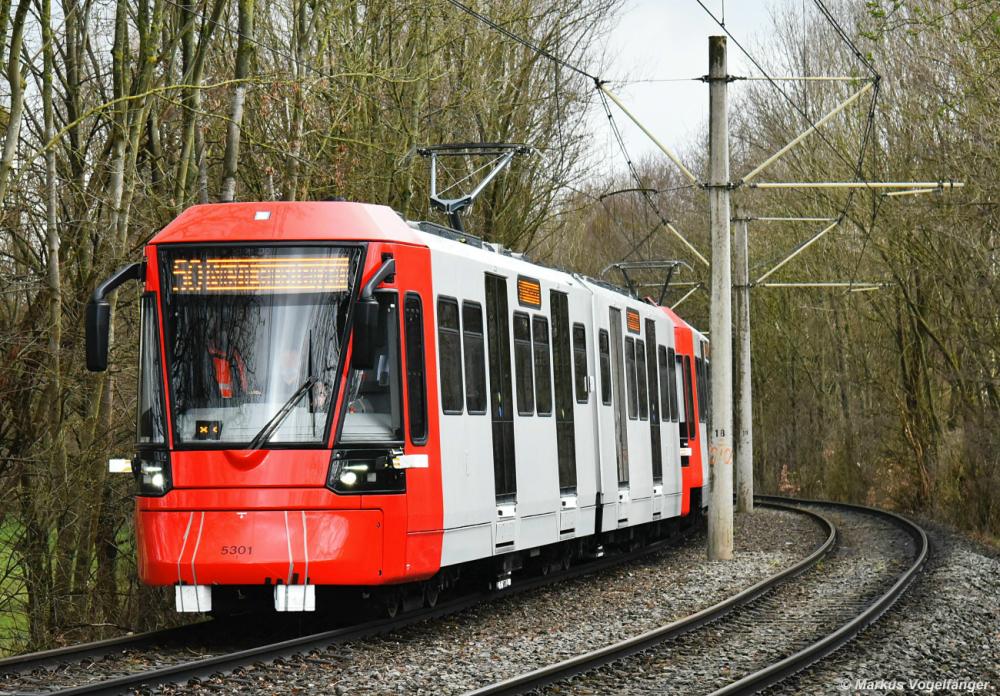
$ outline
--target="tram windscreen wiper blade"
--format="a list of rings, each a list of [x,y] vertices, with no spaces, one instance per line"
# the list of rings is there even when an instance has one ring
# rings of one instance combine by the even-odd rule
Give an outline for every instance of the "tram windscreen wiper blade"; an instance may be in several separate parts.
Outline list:
[[[268,441],[297,403],[311,388],[318,381],[315,376],[309,376],[305,381],[292,395],[285,403],[254,437],[249,444],[248,449],[258,449]]]

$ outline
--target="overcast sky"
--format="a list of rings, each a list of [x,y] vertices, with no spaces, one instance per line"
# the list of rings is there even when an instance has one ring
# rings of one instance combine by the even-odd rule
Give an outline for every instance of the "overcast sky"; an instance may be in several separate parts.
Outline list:
[[[706,74],[708,67],[708,36],[723,33],[694,0],[629,0],[609,37],[607,53],[611,62],[602,77],[607,80],[692,78]],[[612,89],[638,118],[664,143],[676,151],[698,134],[707,122],[708,86],[701,81],[611,85]],[[744,46],[770,30],[772,10],[793,0],[729,0],[725,5],[725,25]],[[612,104],[613,111],[633,159],[638,160],[644,154],[660,151]],[[601,108],[592,115],[595,139],[607,149],[607,160],[617,168],[624,167],[624,161],[612,137]],[[741,53],[730,42],[729,59],[729,74],[748,75],[747,64]],[[723,4],[722,0],[702,0],[719,17]]]

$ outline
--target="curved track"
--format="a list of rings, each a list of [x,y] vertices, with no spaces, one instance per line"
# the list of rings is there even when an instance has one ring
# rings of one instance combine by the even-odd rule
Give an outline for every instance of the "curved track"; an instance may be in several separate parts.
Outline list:
[[[905,530],[913,538],[915,554],[911,564],[888,589],[863,611],[835,631],[826,635],[798,652],[753,673],[713,693],[717,696],[755,693],[782,680],[819,661],[855,637],[866,627],[877,620],[886,612],[913,581],[926,562],[929,551],[929,541],[926,533],[920,526],[901,516],[888,511],[864,506],[811,500],[797,501],[820,507],[846,507],[883,518]],[[787,499],[772,497],[760,497],[762,501],[774,502]]]
[[[927,536],[920,527],[902,517],[886,511],[849,504],[759,496],[759,504],[809,514],[829,527],[827,540],[809,556],[793,566],[724,601],[688,617],[624,641],[473,691],[474,696],[526,693],[578,676],[580,683],[596,694],[611,687],[627,694],[630,679],[640,673],[644,681],[632,685],[636,693],[655,689],[711,692],[713,696],[755,693],[817,662],[848,641],[881,616],[913,581],[926,559],[928,551]],[[776,616],[786,604],[797,586],[786,581],[812,570],[799,584],[816,583],[815,576],[838,572],[838,556],[851,556],[851,550],[865,543],[866,535],[853,528],[847,543],[842,545],[838,528],[825,515],[798,506],[818,507],[831,516],[858,515],[879,520],[912,539],[912,561],[889,583],[881,583],[876,596],[870,598],[870,588],[861,590],[862,599],[848,599],[821,610],[827,614],[815,620],[820,625],[834,621],[833,630],[811,638],[793,651],[782,653],[772,662],[742,672],[742,678],[719,685],[719,664],[738,667],[739,660],[730,661],[736,640],[749,641],[759,626],[770,631],[765,637],[757,637],[758,646],[745,653],[780,652],[790,619]],[[676,669],[677,655],[662,659],[659,654],[669,642],[682,662],[693,663],[695,668],[686,672]],[[720,622],[709,632],[695,630],[715,620]],[[808,614],[801,614],[790,621],[801,626]],[[831,558],[821,572],[815,567],[824,557]],[[868,578],[857,577],[854,584],[865,585]],[[710,663],[714,655],[720,656],[714,671]],[[851,617],[840,624],[839,620],[844,611]],[[675,640],[688,633],[683,642]]]

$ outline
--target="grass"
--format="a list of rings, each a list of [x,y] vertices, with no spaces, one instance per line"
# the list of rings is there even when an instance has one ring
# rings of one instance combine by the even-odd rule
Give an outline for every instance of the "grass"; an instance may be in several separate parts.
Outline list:
[[[28,631],[27,615],[25,609],[27,594],[17,557],[14,551],[14,543],[22,531],[21,526],[8,519],[0,519],[0,656],[8,655],[20,651],[25,643]]]
[[[30,629],[27,612],[28,591],[25,584],[21,560],[15,550],[17,540],[24,530],[21,524],[11,516],[0,516],[0,657],[23,652],[28,648]],[[152,592],[144,596],[136,577],[134,531],[131,522],[127,521],[117,528],[115,541],[120,553],[114,568],[118,594],[117,620],[124,626],[139,630],[177,623],[167,594]],[[64,640],[81,641],[110,637],[125,631],[103,623],[103,619],[93,626],[84,624],[63,628],[67,632],[59,637],[51,636],[48,644],[35,646],[39,648],[53,647]],[[96,556],[90,556],[90,571],[84,593],[92,593],[98,563]],[[54,550],[57,535],[53,531],[49,546]],[[76,600],[86,604],[87,597],[77,597]],[[86,612],[86,606],[79,606],[79,611]],[[141,603],[143,611],[136,611]]]

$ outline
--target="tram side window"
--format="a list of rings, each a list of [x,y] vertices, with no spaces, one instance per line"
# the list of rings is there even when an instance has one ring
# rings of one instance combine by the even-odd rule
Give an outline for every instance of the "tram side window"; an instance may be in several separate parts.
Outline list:
[[[550,345],[548,320],[542,316],[536,316],[532,318],[535,383],[535,390],[537,413],[541,416],[551,416],[553,403],[552,396]]]
[[[588,391],[587,374],[586,329],[582,324],[577,323],[573,325],[572,333],[573,339],[575,393],[577,402],[582,403],[587,403],[589,399]]]
[[[532,352],[530,326],[530,320],[527,314],[520,312],[515,312],[513,316],[514,348],[514,353],[516,392],[518,414],[524,416],[534,415],[534,402],[532,364]]]
[[[677,360],[675,350],[669,347],[668,352],[669,383],[670,387],[669,399],[671,422],[679,422],[678,388],[677,383]]]
[[[377,441],[403,442],[402,393],[402,380],[400,360],[400,325],[398,301],[396,292],[378,292],[375,296],[379,305],[379,314],[375,339],[375,358],[370,368],[353,367],[349,374],[345,394],[346,407],[340,437],[342,443],[363,443]]]
[[[712,413],[711,384],[711,365],[707,359],[704,363],[705,367],[705,384],[706,402],[705,417],[701,420],[704,422],[711,419]]]
[[[647,346],[646,351],[646,361],[640,369],[645,369],[647,376],[647,389],[649,397],[649,412],[651,428],[655,425],[658,430],[661,410],[665,406],[661,405],[657,367],[655,321],[647,319],[645,325]]]
[[[479,303],[465,301],[462,308],[464,354],[464,367],[466,387],[466,405],[469,414],[481,415],[486,413],[487,399],[485,372],[485,354],[482,309]]]
[[[634,339],[626,336],[625,343],[626,378],[628,393],[628,413],[629,419],[636,419],[638,415],[636,372],[635,342]]]
[[[659,388],[661,411],[661,420],[664,422],[670,422],[672,417],[672,412],[670,396],[670,388],[673,383],[670,378],[670,374],[667,349],[660,344],[657,348],[657,357]]]
[[[687,415],[688,435],[689,439],[694,439],[696,433],[696,429],[694,417],[695,416],[692,386],[691,365],[691,360],[690,356],[684,356],[682,374],[684,386],[685,404],[685,411]]]
[[[554,388],[554,399],[559,486],[562,494],[573,493],[576,489],[577,477],[575,451],[574,399],[572,378],[573,368],[572,330],[569,319],[568,296],[564,293],[552,289],[550,294]]]
[[[684,394],[687,381],[684,377],[684,360],[682,355],[675,355],[674,371],[673,369],[675,389],[674,388],[675,404],[679,408],[675,413],[680,424],[679,435],[686,440],[689,436],[689,430],[688,419],[689,409]]]
[[[638,396],[639,418],[646,421],[648,417],[648,389],[645,366],[646,362],[645,343],[641,340],[636,340],[636,353],[635,362],[637,366],[637,376]]]
[[[463,414],[463,388],[461,368],[462,358],[458,303],[454,298],[438,297],[438,328],[439,356],[442,410],[446,414]]]
[[[645,362],[637,368],[646,375],[648,392],[652,473],[654,484],[661,483],[663,478],[662,465],[662,445],[660,427],[660,414],[663,407],[661,403],[659,381],[657,369],[656,340],[656,332],[655,321],[648,318],[645,322],[646,341]]]
[[[156,296],[152,292],[142,295],[141,304],[140,364],[138,398],[137,442],[141,444],[156,444],[165,442],[164,410],[162,392],[162,381],[160,367],[159,335],[156,310]]]
[[[487,273],[483,275],[485,283],[485,315],[489,380],[489,395],[491,422],[495,494],[497,502],[516,502],[517,487],[516,476],[516,455],[514,431],[515,408],[512,381],[511,314],[509,310],[507,282],[506,278]]]
[[[696,357],[696,363],[697,395],[699,406],[699,422],[705,422],[705,417],[707,409],[707,401],[705,397],[705,386],[706,382],[704,361],[700,357]]]
[[[609,342],[609,333],[605,330],[601,329],[599,332],[599,348],[601,380],[601,400],[604,405],[612,405],[611,388],[611,368]]]
[[[408,407],[408,421],[411,441],[417,444],[421,444],[426,441],[427,429],[424,338],[423,329],[422,305],[420,296],[414,293],[407,293],[404,309],[406,372]]]

